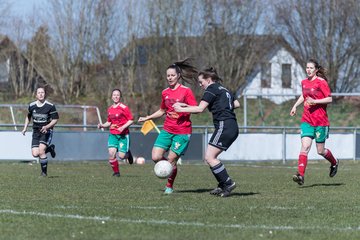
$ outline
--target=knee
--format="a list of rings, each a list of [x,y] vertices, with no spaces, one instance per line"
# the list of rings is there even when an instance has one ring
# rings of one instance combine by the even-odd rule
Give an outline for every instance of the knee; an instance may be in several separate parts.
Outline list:
[[[324,157],[326,154],[325,155],[325,150],[318,150],[318,152],[317,150],[318,154]]]
[[[152,155],[152,159],[155,163],[159,161],[163,158],[163,156],[159,154],[153,153]]]

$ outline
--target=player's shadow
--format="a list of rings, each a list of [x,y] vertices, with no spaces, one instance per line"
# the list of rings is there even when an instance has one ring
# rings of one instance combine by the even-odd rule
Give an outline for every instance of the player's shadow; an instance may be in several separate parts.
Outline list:
[[[317,183],[319,184],[314,184],[305,186],[301,186],[301,188],[319,187],[334,187],[334,186],[336,187],[341,186],[346,184],[343,183]]]
[[[186,193],[206,193],[204,192],[208,193],[212,190],[214,189],[190,189],[188,190],[176,190],[177,192]],[[255,192],[246,192],[248,193],[240,192],[236,192],[236,189],[234,193],[234,191],[232,192],[231,193],[230,197],[233,196],[248,196],[260,194],[261,193]]]

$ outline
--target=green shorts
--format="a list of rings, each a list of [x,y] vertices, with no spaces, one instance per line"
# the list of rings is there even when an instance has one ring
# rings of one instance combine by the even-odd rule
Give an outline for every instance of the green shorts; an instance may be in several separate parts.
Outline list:
[[[157,147],[164,149],[167,151],[170,149],[179,156],[184,154],[185,153],[189,143],[190,139],[190,134],[172,134],[162,129],[156,140],[154,146]]]
[[[318,143],[324,143],[327,138],[328,138],[329,134],[329,126],[312,126],[309,124],[305,122],[303,122],[300,127],[301,129],[301,138],[304,137],[309,137],[313,139]]]
[[[130,139],[129,134],[124,134],[126,135],[120,134],[109,134],[108,141],[108,148],[116,148],[118,152],[122,152],[124,153],[128,152],[130,143]]]

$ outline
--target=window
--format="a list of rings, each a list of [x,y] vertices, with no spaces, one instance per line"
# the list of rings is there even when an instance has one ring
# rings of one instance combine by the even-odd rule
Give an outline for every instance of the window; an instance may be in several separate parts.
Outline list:
[[[270,88],[271,86],[271,63],[263,63],[261,67],[261,87],[264,88]]]
[[[282,87],[285,88],[291,88],[291,64],[282,64],[282,73],[281,77],[282,81]]]

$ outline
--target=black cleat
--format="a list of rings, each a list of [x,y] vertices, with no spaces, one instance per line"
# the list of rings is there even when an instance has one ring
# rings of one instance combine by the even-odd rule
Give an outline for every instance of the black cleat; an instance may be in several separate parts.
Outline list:
[[[120,173],[118,171],[117,173],[113,173],[112,177],[113,176],[116,177],[120,177]]]
[[[52,158],[55,158],[56,157],[55,146],[56,145],[52,144],[48,146],[45,152],[46,153],[50,152]]]
[[[133,164],[134,161],[133,158],[131,151],[129,150],[126,155],[127,155],[127,159],[129,163],[129,164]]]
[[[211,195],[218,195],[224,190],[222,188],[218,187],[216,188],[211,191],[210,192]]]
[[[236,188],[236,184],[235,182],[231,182],[233,183],[229,185],[225,185],[222,192],[218,194],[221,197],[226,197],[230,196],[231,191],[235,189]]]
[[[293,175],[293,181],[299,184],[299,185],[303,185],[304,183],[304,177],[299,174],[298,172],[296,175]]]
[[[330,171],[329,175],[330,177],[334,177],[337,173],[339,162],[338,158],[337,161],[335,165],[330,166]]]

